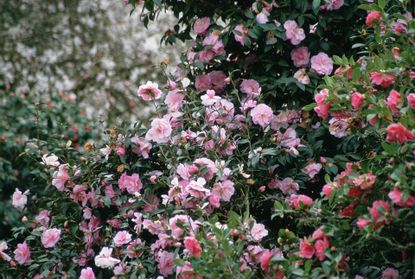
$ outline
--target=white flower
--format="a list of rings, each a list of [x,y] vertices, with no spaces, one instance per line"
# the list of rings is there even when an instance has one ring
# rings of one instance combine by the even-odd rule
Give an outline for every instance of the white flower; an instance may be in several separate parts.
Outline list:
[[[5,241],[1,241],[3,242],[0,242],[0,259],[4,259],[6,261],[10,261],[11,259],[11,257],[7,255],[7,254],[2,251],[4,251],[8,249],[7,243]]]
[[[58,167],[60,165],[59,160],[57,156],[53,154],[47,155],[49,154],[44,154],[42,157],[42,164],[47,165],[45,166],[49,166]]]
[[[121,261],[112,257],[111,256],[113,248],[103,247],[99,254],[95,258],[95,264],[97,267],[106,268],[111,268],[113,267]]]

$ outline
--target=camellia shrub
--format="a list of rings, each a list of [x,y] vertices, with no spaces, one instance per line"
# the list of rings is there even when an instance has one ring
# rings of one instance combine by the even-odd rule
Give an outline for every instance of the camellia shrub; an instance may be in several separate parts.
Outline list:
[[[411,93],[413,89],[414,22],[405,3],[396,1],[369,3],[365,1],[211,1],[179,2],[178,1],[131,1],[136,9],[144,6],[142,15],[145,22],[154,19],[160,10],[171,9],[178,18],[178,24],[164,36],[167,42],[192,39],[191,47],[182,57],[182,62],[163,87],[150,81],[139,86],[137,97],[154,104],[158,115],[148,127],[116,128],[109,131],[105,145],[88,145],[88,152],[77,160],[45,155],[43,168],[50,173],[50,194],[34,197],[20,192],[12,201],[23,208],[36,204],[37,214],[13,229],[13,238],[1,244],[2,270],[11,276],[42,278],[220,278],[411,278],[413,274],[413,208],[415,196],[411,178],[413,147]]]
[[[32,210],[12,209],[11,200],[13,193],[18,193],[16,188],[22,193],[28,191],[32,197],[49,193],[45,189],[47,185],[48,174],[43,169],[34,167],[38,164],[41,157],[46,154],[56,152],[66,157],[73,153],[78,153],[89,140],[98,138],[98,126],[94,127],[75,103],[76,96],[72,94],[53,94],[35,95],[16,92],[13,84],[4,83],[0,85],[0,199],[0,222],[1,226],[0,237],[5,238],[11,237],[10,228],[19,224],[20,214],[29,214]],[[73,157],[78,158],[78,154]]]

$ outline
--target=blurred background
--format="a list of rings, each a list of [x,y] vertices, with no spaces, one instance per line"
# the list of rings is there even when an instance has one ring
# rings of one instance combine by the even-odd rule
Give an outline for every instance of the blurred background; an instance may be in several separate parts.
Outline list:
[[[67,146],[68,154],[63,154],[69,162],[71,151],[83,152],[84,143],[97,142],[104,129],[118,125],[123,122],[147,121],[152,113],[152,108],[137,97],[136,92],[138,86],[149,80],[163,84],[167,80],[161,62],[169,61],[172,66],[178,60],[181,50],[179,42],[173,47],[161,45],[160,40],[164,33],[174,22],[173,16],[162,13],[156,23],[150,23],[147,30],[140,20],[140,10],[136,11],[130,15],[131,7],[125,6],[122,0],[22,0],[13,1],[0,0],[0,239],[8,237],[12,232],[8,229],[23,215],[11,206],[10,199],[16,187],[23,191],[29,190],[31,196],[41,195],[43,189],[50,186],[46,176],[33,164],[38,164],[42,155],[52,152],[60,146]]]

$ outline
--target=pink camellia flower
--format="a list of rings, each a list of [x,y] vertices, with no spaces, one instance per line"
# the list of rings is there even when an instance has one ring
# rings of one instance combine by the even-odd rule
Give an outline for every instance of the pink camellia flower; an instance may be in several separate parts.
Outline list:
[[[183,235],[184,231],[183,227],[189,227],[190,231],[196,232],[198,228],[198,226],[197,222],[193,221],[188,215],[175,215],[174,217],[170,218],[169,222],[170,228],[174,237],[179,238]],[[178,223],[181,223],[181,226],[178,225]]]
[[[364,95],[358,92],[355,92],[351,94],[351,102],[352,106],[354,109],[358,109],[363,105],[364,101]]]
[[[371,224],[370,223],[367,219],[366,219],[362,217],[359,217],[357,223],[357,225],[359,229],[363,229]]]
[[[87,268],[83,268],[81,271],[81,273],[79,279],[95,279],[95,275],[92,269],[93,268],[88,267]]]
[[[251,97],[258,97],[261,92],[261,88],[259,84],[256,80],[250,79],[246,79],[248,80],[243,80],[240,86],[240,90],[244,93]]]
[[[288,177],[289,178],[285,178],[281,181],[278,181],[277,183],[277,187],[285,194],[296,194],[299,189],[299,185],[293,179]]]
[[[405,207],[414,206],[415,204],[415,196],[408,196],[404,202],[403,194],[405,194],[397,188],[396,187],[392,190],[394,191],[389,192],[388,196],[392,201],[395,204],[399,206]]]
[[[3,242],[0,242],[0,259],[2,259],[9,262],[10,260],[11,262],[11,257],[7,255],[4,251],[8,249],[7,243],[5,241],[1,241]]]
[[[293,62],[296,67],[306,67],[310,61],[310,53],[308,48],[304,46],[291,50],[291,58]]]
[[[330,198],[331,194],[333,190],[334,189],[336,188],[334,183],[328,183],[323,186],[322,191],[326,196],[328,198]]]
[[[220,96],[216,96],[216,92],[213,90],[207,90],[205,95],[203,95],[201,96],[202,104],[205,106],[210,106],[214,105],[217,101],[221,100],[221,98]]]
[[[209,197],[209,203],[212,207],[217,208],[221,207],[220,206],[220,197],[218,193],[213,191],[212,191],[210,196]]]
[[[393,111],[391,112],[398,112],[399,110],[397,106],[401,103],[401,96],[399,92],[393,89],[390,92],[388,97],[387,98],[387,103],[388,107]]]
[[[282,133],[279,131],[277,132],[276,137],[277,140],[280,145],[285,148],[290,148],[299,146],[301,141],[297,136],[296,130],[290,127],[283,133]]]
[[[148,141],[154,141],[158,143],[165,143],[169,141],[170,136],[172,132],[172,128],[170,123],[167,119],[155,118],[151,123],[151,127],[146,134],[145,139]]]
[[[294,21],[292,20],[287,20],[284,24],[286,38],[294,45],[298,45],[299,43],[305,39],[305,34],[303,29],[297,26],[299,25]]]
[[[323,261],[326,257],[324,253],[326,249],[328,249],[330,246],[330,244],[327,238],[325,238],[317,240],[315,244],[314,243],[315,253],[316,257],[321,261]]]
[[[263,251],[260,256],[259,261],[262,270],[265,271],[269,270],[269,269],[271,265],[271,259],[275,257],[276,258],[283,258],[283,256],[282,252],[278,249],[277,248],[270,251],[268,249]],[[283,278],[282,276],[278,276],[275,278]]]
[[[410,93],[412,94],[408,94],[407,99],[408,102],[410,107],[415,110],[415,93]]]
[[[337,10],[341,8],[344,4],[344,0],[330,0],[325,2],[327,3],[321,6],[322,11],[323,10],[329,10],[327,11]]]
[[[236,33],[235,31],[234,35],[235,41],[239,42],[243,47],[244,45],[244,38],[247,37],[248,33],[248,28],[245,27],[241,24],[237,25],[235,28]]]
[[[383,73],[375,71],[370,73],[371,83],[375,85],[382,86],[380,87],[386,88],[390,87],[395,81],[396,80],[396,76],[393,74]]]
[[[268,106],[264,104],[260,104],[256,106],[256,107],[252,109],[250,113],[252,118],[253,123],[259,125],[264,128],[270,124],[272,119],[273,119],[273,113],[272,109]]]
[[[142,183],[140,179],[139,174],[133,174],[130,176],[128,175],[124,172],[121,176],[118,181],[118,185],[121,190],[127,190],[128,193],[132,194],[136,192],[138,192],[143,188]]]
[[[367,16],[365,22],[367,26],[372,26],[374,24],[375,20],[378,22],[380,22],[382,18],[381,13],[377,11],[371,11]]]
[[[219,196],[221,200],[226,202],[230,201],[231,198],[234,193],[235,189],[234,188],[234,184],[233,182],[229,180],[225,180],[224,182],[219,182],[214,184],[213,191],[215,193]]]
[[[329,124],[330,124],[329,129],[330,134],[338,138],[342,138],[347,136],[350,132],[349,126],[350,126],[348,119],[348,118],[341,117],[343,118],[332,117],[334,118],[330,119]]]
[[[302,206],[309,207],[313,204],[313,200],[309,197],[305,195],[302,195],[292,194],[289,199],[290,204],[296,209],[298,209],[300,208],[300,204],[302,204]]]
[[[202,157],[195,160],[194,161],[194,166],[196,171],[200,171],[202,167],[206,172],[203,176],[204,178],[208,180],[212,179],[217,171],[217,169],[215,163],[211,160],[207,158]]]
[[[187,192],[192,196],[196,198],[204,198],[205,196],[210,194],[210,190],[204,187],[205,183],[206,185],[206,180],[203,178],[199,178],[196,180],[191,180],[189,184],[187,186]]]
[[[121,146],[120,146],[116,148],[116,154],[120,157],[124,157],[126,153],[125,147]]]
[[[58,167],[60,165],[58,157],[52,153],[53,154],[47,155],[49,154],[44,154],[42,157],[42,164],[48,166]]]
[[[195,87],[197,91],[205,91],[211,89],[211,79],[209,75],[207,74],[205,75],[201,75],[196,77],[195,80]]]
[[[303,68],[295,72],[293,77],[299,82],[306,85],[310,83],[310,77],[307,75],[306,70],[307,69]]]
[[[299,257],[307,259],[311,259],[315,253],[315,249],[313,245],[309,243],[308,239],[304,238],[304,239],[300,241],[300,250],[298,254]]]
[[[374,201],[371,208],[369,209],[369,213],[370,213],[374,221],[376,221],[387,213],[388,213],[390,208],[388,203],[384,201],[378,200],[380,201]],[[383,214],[380,210],[381,207],[384,213]]]
[[[356,178],[352,179],[352,183],[356,186],[363,190],[369,190],[372,188],[376,181],[376,176],[369,172],[369,173],[360,175]]]
[[[174,111],[178,111],[182,106],[183,104],[184,96],[182,92],[178,90],[169,91],[165,98],[165,103],[168,107],[169,111],[174,112]]]
[[[329,90],[327,89],[322,89],[316,94],[314,98],[316,103],[317,103],[317,107],[314,108],[314,110],[320,118],[326,119],[328,117],[330,106],[331,108],[331,102],[326,102],[326,99],[329,94]]]
[[[264,24],[268,22],[269,21],[268,17],[269,13],[264,10],[263,11],[256,15],[256,22],[259,24]]]
[[[321,52],[311,58],[311,70],[315,72],[320,75],[329,75],[332,73],[333,69],[333,62],[331,58],[325,53]]]
[[[196,257],[200,257],[202,250],[200,245],[196,238],[192,236],[189,236],[184,238],[184,243],[185,247],[189,252],[192,256]]]
[[[401,279],[399,271],[393,268],[386,268],[382,273],[382,275],[380,279]]]
[[[201,35],[205,33],[209,27],[211,23],[211,21],[209,17],[204,17],[196,20],[193,27],[193,30],[196,34]]]
[[[106,268],[112,268],[117,264],[121,261],[115,258],[111,257],[112,252],[113,248],[103,247],[98,255],[94,257],[95,264],[97,267]]]
[[[227,83],[227,78],[226,74],[222,71],[213,71],[209,73],[210,81],[211,79],[211,84],[212,88],[211,89],[215,90],[215,92],[219,93],[223,91],[224,90]]]
[[[387,127],[386,132],[387,130],[387,135],[386,140],[390,142],[397,142],[401,144],[403,144],[415,138],[415,135],[404,126],[400,123],[396,123],[398,124],[391,124]]]
[[[28,265],[31,261],[31,253],[29,247],[26,242],[22,242],[24,243],[17,244],[17,248],[14,251],[14,259],[21,265]]]
[[[178,275],[177,279],[202,279],[204,278],[200,276],[196,276],[194,270],[189,261],[185,261],[184,266],[177,266],[176,271],[177,276]]]
[[[51,248],[55,246],[56,244],[60,239],[61,234],[61,230],[60,229],[52,228],[53,229],[48,229],[42,233],[41,240],[43,246],[46,248]]]
[[[255,241],[256,241],[260,242],[264,237],[268,235],[268,231],[263,224],[255,223],[251,229],[250,233],[250,237]]]
[[[65,184],[70,178],[68,174],[68,167],[65,163],[65,165],[60,165],[58,171],[54,173],[53,177],[54,177],[52,181],[52,185],[56,187],[59,191],[63,191],[65,186]]]
[[[17,188],[16,187],[15,191],[12,196],[12,203],[13,207],[20,209],[22,209],[26,206],[27,202],[28,199],[26,193],[27,195],[28,191],[26,191],[23,193]]]
[[[125,231],[120,231],[114,236],[113,240],[116,247],[119,247],[125,244],[128,244],[132,239],[132,235],[126,231],[124,230]]]
[[[137,136],[135,136],[131,138],[131,142],[135,144],[135,146],[133,146],[132,151],[138,155],[143,157],[144,159],[148,159],[150,150],[151,150],[152,146],[152,144],[144,139]]]
[[[158,84],[148,81],[145,85],[141,85],[138,90],[138,94],[143,100],[148,101],[159,99],[160,99],[162,93],[160,89],[159,91]]]
[[[167,277],[169,275],[173,274],[175,265],[174,265],[173,261],[174,257],[174,254],[166,251],[161,251],[161,250],[157,253],[156,260],[158,264],[157,266],[159,270],[162,275]]]
[[[323,166],[319,163],[310,163],[305,167],[301,170],[308,175],[309,175],[310,178],[314,178],[320,171],[322,167]]]
[[[39,224],[45,227],[47,227],[49,225],[50,217],[50,211],[48,210],[41,210],[37,216],[35,217],[35,221]]]

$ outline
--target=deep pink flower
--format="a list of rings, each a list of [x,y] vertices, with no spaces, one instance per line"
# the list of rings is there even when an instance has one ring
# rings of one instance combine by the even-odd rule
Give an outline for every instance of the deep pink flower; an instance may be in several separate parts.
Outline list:
[[[135,194],[133,193],[138,192],[143,188],[142,183],[140,179],[139,174],[136,174],[128,175],[124,172],[121,176],[118,181],[118,185],[121,190],[126,190],[131,194]]]
[[[55,246],[56,244],[60,239],[61,234],[61,230],[60,229],[52,228],[53,229],[48,229],[42,233],[41,240],[43,246],[46,248],[51,248]]]
[[[209,17],[204,17],[196,20],[194,24],[193,29],[196,34],[201,35],[205,33],[209,27],[211,23],[211,21]]]
[[[363,105],[364,101],[364,95],[359,92],[355,92],[351,94],[351,102],[352,106],[354,109],[358,109]]]
[[[325,238],[317,240],[315,244],[314,243],[316,257],[321,261],[323,261],[326,257],[324,253],[326,249],[330,247],[330,244],[327,238]]]
[[[205,91],[209,89],[211,89],[211,79],[209,75],[207,74],[205,75],[201,75],[196,77],[195,80],[195,87],[197,91]]]
[[[184,243],[185,247],[189,252],[192,256],[196,257],[200,257],[202,250],[200,245],[196,238],[192,236],[189,236],[184,238]]]
[[[251,114],[253,123],[259,125],[264,128],[270,124],[272,119],[273,119],[273,113],[272,109],[268,106],[264,104],[260,104],[251,110]]]
[[[292,194],[289,199],[291,205],[295,207],[293,208],[299,209],[301,204],[306,207],[310,207],[313,203],[313,200],[309,197],[305,195],[302,195]]]
[[[381,13],[377,11],[372,11],[367,15],[366,20],[366,25],[368,26],[372,26],[375,21],[380,22],[382,18]]]
[[[415,110],[415,93],[410,93],[412,94],[408,94],[407,99],[408,103],[411,108]]]
[[[333,62],[331,58],[325,53],[321,52],[311,58],[311,69],[315,72],[320,75],[329,75],[332,73],[333,69]]]
[[[396,78],[396,77],[394,74],[382,73],[375,71],[370,73],[370,76],[372,84],[380,86],[384,88],[388,88],[389,87],[395,82]]]
[[[389,192],[388,196],[392,201],[395,204],[399,206],[407,207],[415,205],[415,196],[408,196],[406,200],[404,201],[403,195],[404,193],[397,188],[396,187],[392,190],[394,191]]]
[[[374,201],[371,208],[370,207],[369,211],[374,221],[376,221],[381,217],[388,213],[390,208],[388,203],[380,200],[381,201]],[[384,212],[384,213],[379,212],[381,207]]]
[[[396,123],[398,124],[391,124],[387,127],[386,132],[387,130],[387,135],[386,140],[390,142],[397,142],[401,144],[403,144],[415,138],[414,134],[410,131],[404,126],[400,123]]]
[[[145,85],[141,85],[138,89],[138,94],[142,99],[146,101],[155,100],[160,98],[162,93],[160,89],[159,91],[158,84],[148,81]]]
[[[28,265],[31,261],[31,253],[29,247],[26,242],[22,242],[24,243],[17,244],[17,248],[14,251],[14,259],[21,265]]]
[[[304,238],[304,239],[300,241],[300,250],[298,254],[301,258],[311,259],[313,256],[315,252],[315,249],[313,245],[309,243],[308,239]]]
[[[310,61],[310,53],[308,48],[304,46],[291,50],[291,58],[293,62],[296,67],[306,67]]]
[[[397,112],[399,111],[398,106],[401,102],[401,96],[399,92],[393,89],[390,92],[388,97],[387,98],[387,103],[388,107],[393,111],[391,112]]]
[[[362,229],[370,225],[370,222],[366,219],[362,217],[359,217],[357,223],[358,228],[361,229]]]

